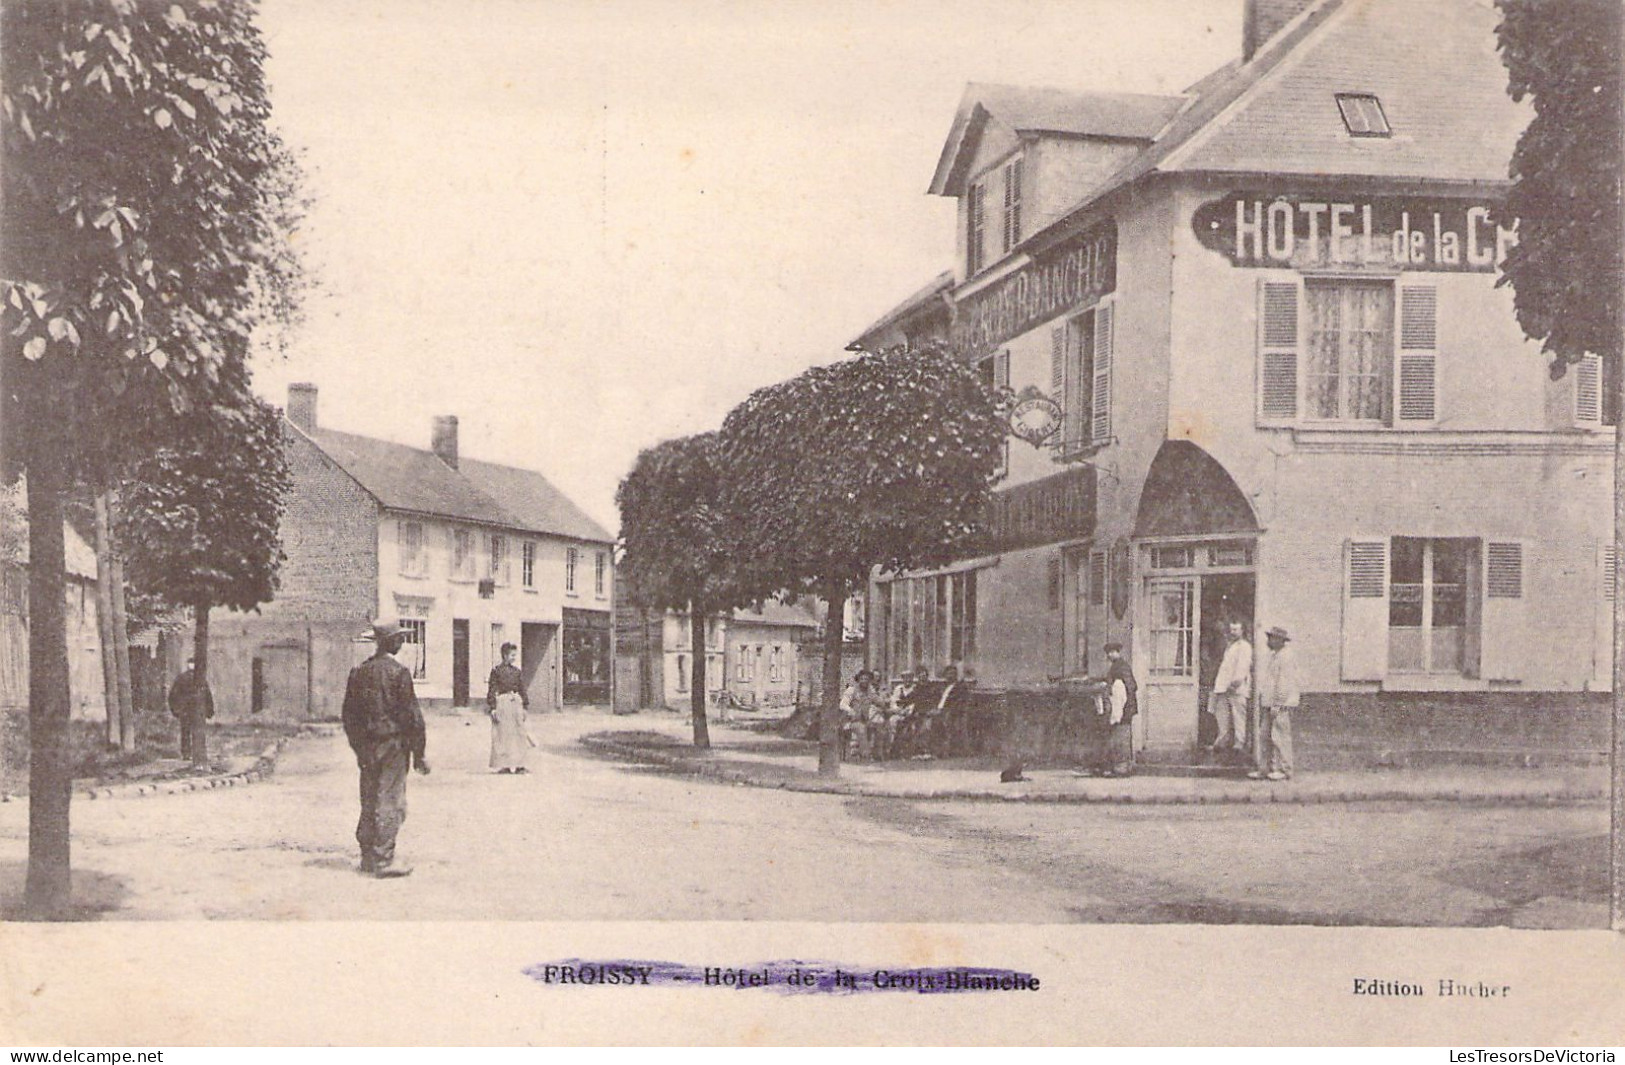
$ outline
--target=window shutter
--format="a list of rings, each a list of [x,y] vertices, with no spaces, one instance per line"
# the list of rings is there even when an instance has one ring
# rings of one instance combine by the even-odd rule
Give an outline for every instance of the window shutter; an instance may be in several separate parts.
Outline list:
[[[1611,691],[1613,686],[1613,641],[1617,567],[1616,549],[1613,543],[1598,543],[1597,555],[1598,593],[1595,603],[1595,626],[1593,652],[1593,675],[1590,689],[1594,691]]]
[[[1584,355],[1573,368],[1574,386],[1574,422],[1577,427],[1591,428],[1602,426],[1602,378],[1600,357],[1596,355]]]
[[[1110,442],[1112,435],[1111,412],[1115,306],[1111,301],[1102,301],[1096,308],[1095,317],[1090,441],[1096,445],[1104,445]]]
[[[995,388],[1009,388],[1011,379],[1010,370],[1010,353],[1007,349],[994,354],[994,374]]]
[[[1064,404],[1066,349],[1066,327],[1060,326],[1051,329],[1051,368],[1050,378],[1052,397],[1058,402]]]
[[[1301,285],[1298,280],[1266,280],[1259,282],[1258,341],[1258,420],[1260,425],[1283,425],[1296,421],[1300,407],[1300,319]]]
[[[1482,659],[1481,675],[1487,680],[1521,680],[1528,651],[1526,625],[1528,589],[1525,562],[1528,556],[1522,541],[1486,541],[1484,549],[1484,565]]]
[[[1090,554],[1089,575],[1089,605],[1094,606],[1103,606],[1105,602],[1106,580],[1107,576],[1106,567],[1106,555],[1104,551],[1095,551]]]
[[[1047,567],[1047,606],[1050,611],[1056,611],[1061,608],[1062,598],[1062,562],[1058,556],[1048,560]]]
[[[1396,377],[1396,423],[1404,425],[1428,424],[1437,419],[1437,288],[1431,285],[1401,286],[1399,304],[1399,350]]]
[[[1341,678],[1347,681],[1381,681],[1385,675],[1387,662],[1388,612],[1389,541],[1385,539],[1351,539],[1345,542],[1345,572],[1342,629]]]

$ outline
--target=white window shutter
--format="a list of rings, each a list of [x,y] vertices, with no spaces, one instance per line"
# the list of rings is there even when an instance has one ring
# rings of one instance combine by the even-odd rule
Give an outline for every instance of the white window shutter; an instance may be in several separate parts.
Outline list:
[[[1115,306],[1113,301],[1103,300],[1097,307],[1095,313],[1091,424],[1090,441],[1097,446],[1109,443],[1112,437],[1112,383],[1114,354]]]
[[[1381,681],[1386,673],[1389,605],[1389,540],[1373,538],[1346,540],[1341,649],[1341,678],[1346,681]]]
[[[1530,650],[1527,638],[1528,563],[1530,559],[1525,543],[1515,540],[1488,540],[1484,544],[1481,677],[1492,681],[1521,680]]]
[[[1297,421],[1300,405],[1301,385],[1300,354],[1301,282],[1296,279],[1266,278],[1260,280],[1258,292],[1258,421],[1260,425],[1286,425]]]
[[[1577,427],[1588,428],[1600,427],[1602,423],[1602,370],[1600,357],[1596,355],[1584,355],[1571,370],[1574,381],[1574,422]]]
[[[1411,426],[1432,424],[1437,418],[1437,288],[1432,285],[1402,285],[1399,294],[1399,340],[1395,380],[1395,424]]]

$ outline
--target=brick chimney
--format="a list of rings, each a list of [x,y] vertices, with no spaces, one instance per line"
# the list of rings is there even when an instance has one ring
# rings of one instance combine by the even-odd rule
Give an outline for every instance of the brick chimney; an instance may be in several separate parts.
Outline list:
[[[437,416],[433,419],[432,432],[432,450],[440,459],[453,469],[458,468],[458,418],[454,416]]]
[[[1243,61],[1250,61],[1258,49],[1301,12],[1310,6],[1316,0],[1246,0],[1244,12],[1243,41]]]
[[[318,393],[317,386],[311,383],[302,382],[289,384],[286,418],[302,431],[308,434],[314,432],[318,426],[317,413],[317,405]]]

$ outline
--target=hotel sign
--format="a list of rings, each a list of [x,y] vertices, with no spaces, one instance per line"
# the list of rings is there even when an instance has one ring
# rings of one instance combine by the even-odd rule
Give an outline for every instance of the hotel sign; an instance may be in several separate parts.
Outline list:
[[[1088,537],[1094,532],[1096,513],[1096,481],[1093,467],[1084,466],[996,492],[993,497],[988,521],[989,553],[1023,548]]]
[[[1273,195],[1239,191],[1199,207],[1192,218],[1196,237],[1206,247],[1227,257],[1236,267],[1269,268],[1316,268],[1383,267],[1410,271],[1493,272],[1517,239],[1514,230],[1496,223],[1490,201],[1432,200],[1391,197],[1341,199],[1292,194]]]
[[[1004,278],[955,303],[951,339],[955,350],[973,361],[991,353],[998,345],[1075,306],[1087,305],[1114,290],[1117,236],[1114,223],[1105,223],[1037,259],[1017,273]]]

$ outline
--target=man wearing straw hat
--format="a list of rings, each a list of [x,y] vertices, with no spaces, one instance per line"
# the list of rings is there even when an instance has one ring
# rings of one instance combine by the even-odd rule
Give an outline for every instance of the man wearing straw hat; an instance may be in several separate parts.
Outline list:
[[[410,671],[392,656],[404,645],[405,632],[393,622],[379,620],[372,623],[373,656],[350,672],[342,713],[344,730],[359,764],[361,812],[355,836],[361,848],[361,872],[381,879],[409,876],[411,869],[394,863],[396,836],[406,816],[406,774],[413,763],[422,775],[430,772],[425,757],[425,724],[417,702]]]
[[[1265,633],[1269,653],[1260,676],[1259,689],[1259,767],[1247,775],[1253,779],[1285,780],[1291,776],[1293,765],[1291,730],[1291,710],[1299,704],[1300,695],[1292,651],[1288,646],[1291,637],[1283,627],[1272,627]]]

